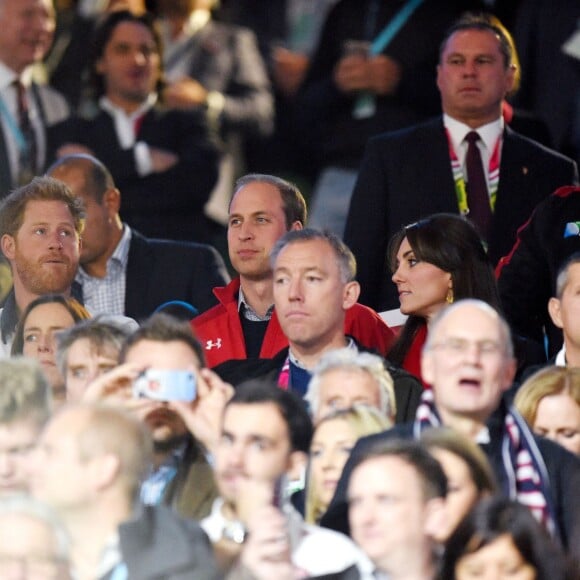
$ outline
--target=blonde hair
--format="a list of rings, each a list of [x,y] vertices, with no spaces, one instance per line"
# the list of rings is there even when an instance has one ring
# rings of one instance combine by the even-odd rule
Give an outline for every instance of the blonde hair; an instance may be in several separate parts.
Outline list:
[[[317,430],[321,425],[331,421],[338,420],[344,421],[349,425],[353,432],[356,440],[366,436],[384,431],[391,428],[393,424],[392,420],[388,418],[375,408],[365,405],[356,405],[350,408],[337,410],[323,417],[316,425],[314,432],[314,436]],[[317,523],[320,518],[324,513],[327,507],[320,499],[316,493],[312,484],[310,472],[308,478],[305,511],[305,521],[308,523]]]
[[[544,397],[556,395],[563,393],[568,394],[580,407],[580,368],[572,368],[564,367],[550,366],[540,370],[528,378],[519,389],[514,400],[514,405],[529,425],[533,427],[536,419],[538,407],[540,402]]]

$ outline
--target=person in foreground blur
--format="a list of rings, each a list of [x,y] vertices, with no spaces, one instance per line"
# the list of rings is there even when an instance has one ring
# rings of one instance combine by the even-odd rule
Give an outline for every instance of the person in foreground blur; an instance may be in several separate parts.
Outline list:
[[[14,191],[1,202],[0,209],[0,240],[2,252],[10,264],[14,287],[7,297],[0,314],[1,350],[4,355],[9,354],[15,328],[21,314],[34,299],[45,294],[54,293],[70,296],[79,260],[81,242],[80,237],[84,227],[84,212],[81,201],[73,197],[69,189],[59,181],[44,177],[36,177],[29,184]]]
[[[422,432],[420,441],[441,465],[447,477],[448,483],[447,494],[445,503],[446,519],[436,532],[435,537],[439,542],[445,542],[469,510],[482,498],[494,494],[497,488],[494,475],[491,466],[484,453],[476,444],[456,431],[446,428],[434,428]]]
[[[64,378],[58,367],[56,358],[57,342],[56,336],[58,332],[73,327],[76,323],[90,318],[89,312],[73,298],[67,298],[57,294],[47,294],[32,301],[27,307],[23,313],[16,329],[11,351],[11,356],[20,355],[37,359],[41,365],[52,389],[53,401],[62,403],[65,398]]]
[[[469,580],[480,578],[531,580],[571,580],[579,576],[569,571],[563,555],[526,508],[517,502],[501,497],[493,497],[482,500],[463,520],[446,544],[439,579],[444,580]]]
[[[33,495],[51,506],[61,517],[71,536],[71,559],[74,577],[83,580],[122,578],[181,580],[212,580],[217,578],[212,552],[205,536],[195,521],[181,519],[165,506],[136,506],[141,481],[151,461],[152,445],[150,433],[139,421],[123,412],[108,406],[83,405],[67,407],[52,418],[41,435],[33,469],[32,482]]]
[[[575,454],[580,456],[580,369],[574,368],[550,366],[543,369],[528,378],[517,391],[514,401],[515,406],[536,434],[549,438]]]
[[[38,362],[22,358],[14,358],[0,361],[0,453],[2,457],[0,464],[0,497],[27,493],[29,489],[29,467],[33,451],[41,431],[51,414],[52,408],[52,395],[50,386]]]
[[[418,442],[394,440],[377,443],[360,456],[354,466],[348,487],[348,514],[353,539],[371,560],[362,566],[346,569],[340,574],[323,578],[339,580],[348,580],[374,578],[387,578],[391,580],[434,580],[437,572],[437,565],[434,536],[446,517],[444,507],[447,488],[447,479],[439,463]]]
[[[310,453],[305,511],[305,522],[318,524],[320,518],[327,508],[334,494],[341,473],[355,443],[361,437],[380,432],[392,427],[393,422],[379,412],[376,408],[362,404],[337,410],[324,415],[316,425],[310,447]]]
[[[0,500],[0,577],[4,580],[71,580],[70,559],[70,538],[64,526],[54,512],[45,505],[27,496],[22,495]]]
[[[365,405],[376,408],[383,417],[390,423],[394,422],[396,414],[396,406],[393,379],[384,364],[384,360],[376,355],[347,348],[328,351],[322,356],[313,371],[305,397],[315,424],[325,416],[340,409],[347,409],[357,405]]]

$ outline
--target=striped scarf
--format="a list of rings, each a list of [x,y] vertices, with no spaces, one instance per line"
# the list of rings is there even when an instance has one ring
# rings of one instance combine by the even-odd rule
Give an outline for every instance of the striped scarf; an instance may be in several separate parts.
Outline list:
[[[558,535],[554,517],[554,509],[551,501],[550,484],[546,467],[533,435],[524,420],[514,408],[510,407],[506,413],[502,431],[502,456],[504,469],[508,480],[508,493],[509,497],[528,507],[537,520],[545,527],[555,539]],[[413,430],[414,438],[419,439],[421,432],[429,428],[438,427],[442,425],[441,421],[434,403],[433,390],[424,390],[421,398],[421,402],[417,410]]]

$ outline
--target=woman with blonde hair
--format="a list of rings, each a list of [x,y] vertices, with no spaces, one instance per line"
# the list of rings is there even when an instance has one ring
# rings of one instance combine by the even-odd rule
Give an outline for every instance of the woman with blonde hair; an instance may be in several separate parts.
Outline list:
[[[516,394],[514,405],[536,434],[546,437],[558,443],[576,455],[580,455],[580,368],[549,366],[534,374],[525,381]]]
[[[332,498],[343,469],[352,449],[359,438],[386,430],[393,426],[393,422],[375,408],[364,405],[356,405],[349,408],[335,411],[323,417],[316,425],[310,449],[309,475],[307,489],[305,512],[305,520],[309,523],[317,523],[326,510]]]

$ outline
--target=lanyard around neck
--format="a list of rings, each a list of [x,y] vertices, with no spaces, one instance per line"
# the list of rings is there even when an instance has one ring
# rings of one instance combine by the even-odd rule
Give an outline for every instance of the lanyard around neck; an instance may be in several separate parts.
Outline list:
[[[14,116],[9,110],[5,101],[5,99],[0,97],[0,116],[4,117],[13,136],[16,142],[18,148],[21,153],[25,153],[28,149],[28,145],[25,137],[20,127],[18,122]]]

